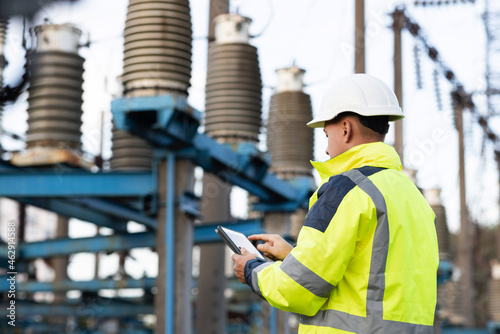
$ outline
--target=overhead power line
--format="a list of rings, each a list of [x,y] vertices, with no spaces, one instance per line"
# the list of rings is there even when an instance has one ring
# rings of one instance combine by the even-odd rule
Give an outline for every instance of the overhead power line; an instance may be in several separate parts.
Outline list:
[[[430,6],[442,6],[455,5],[460,4],[475,3],[475,0],[436,0],[432,1],[414,1],[414,5],[423,7]]]
[[[402,9],[397,9],[405,21],[404,26],[414,38],[420,41],[424,47],[428,57],[434,62],[436,63],[437,67],[452,86],[452,100],[454,104],[460,104],[470,111],[483,131],[486,138],[496,145],[500,145],[500,138],[489,126],[487,117],[479,113],[472,99],[472,93],[465,91],[464,87],[450,67],[445,63],[436,47],[435,47],[428,42],[419,24],[413,19]]]

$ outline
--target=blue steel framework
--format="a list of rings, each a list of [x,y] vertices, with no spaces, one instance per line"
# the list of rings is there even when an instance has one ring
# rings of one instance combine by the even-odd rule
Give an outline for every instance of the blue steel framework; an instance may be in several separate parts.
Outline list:
[[[76,169],[58,169],[18,168],[5,162],[0,162],[0,196],[46,209],[65,216],[77,218],[115,230],[116,235],[74,239],[60,239],[18,244],[18,261],[20,269],[26,260],[83,252],[112,251],[155,246],[155,238],[158,186],[158,163],[154,163],[151,172],[103,172],[93,173]],[[155,160],[167,159],[167,213],[166,217],[167,273],[167,289],[174,290],[174,208],[176,204],[187,214],[198,216],[197,200],[190,192],[174,199],[175,162],[177,158],[188,159],[204,169],[260,198],[260,202],[254,205],[254,210],[267,211],[294,211],[298,208],[305,208],[314,186],[308,177],[285,182],[269,172],[269,157],[250,144],[240,144],[236,150],[217,142],[208,136],[198,132],[200,113],[188,106],[184,98],[174,98],[170,95],[118,99],[112,102],[112,110],[115,123],[119,129],[129,131],[143,138],[155,147]],[[39,291],[66,291],[72,289],[95,292],[101,289],[128,288],[151,288],[154,283],[154,279],[128,280],[96,280],[85,282],[64,281],[51,283],[33,282],[18,283],[18,291],[32,292]],[[106,307],[106,312],[101,316],[125,316],[142,313],[153,313],[152,307],[112,301]],[[52,314],[74,315],[74,307],[51,306],[25,303],[19,315]],[[262,232],[261,221],[257,219],[236,223],[220,222],[246,234]],[[219,241],[212,225],[195,227],[194,242],[198,243]],[[147,226],[148,232],[126,234],[126,224],[130,219]],[[173,325],[173,293],[167,295],[166,319],[168,324]],[[8,291],[7,280],[0,276],[0,292]],[[5,262],[5,244],[0,244],[0,261]],[[173,333],[173,327],[169,327],[166,333]]]
[[[80,219],[115,230],[115,235],[75,239],[59,239],[19,244],[17,248],[19,268],[23,268],[24,261],[80,252],[115,251],[143,247],[155,247],[155,239],[158,171],[154,162],[151,172],[125,172],[93,173],[76,169],[64,169],[64,174],[58,173],[59,169],[47,170],[19,168],[1,161],[0,166],[0,196],[8,197],[24,203],[40,207],[59,214]],[[309,178],[300,178],[286,182],[268,172],[269,158],[252,145],[243,143],[234,150],[197,131],[200,120],[200,113],[188,107],[185,99],[164,95],[150,97],[124,98],[112,102],[112,110],[117,127],[143,137],[156,147],[155,160],[167,159],[167,232],[165,242],[169,247],[167,260],[167,285],[171,292],[174,288],[173,213],[176,204],[188,214],[198,216],[197,198],[187,191],[175,201],[173,187],[175,176],[175,158],[186,158],[227,182],[237,185],[260,198],[260,202],[254,204],[253,209],[259,211],[292,211],[307,207],[307,200],[314,187]],[[82,282],[65,281],[55,282],[26,282],[18,284],[17,289],[22,292],[82,290],[94,292],[103,289],[138,288],[151,289],[154,285],[154,278],[135,280],[97,280]],[[223,222],[219,224],[195,226],[194,243],[218,242],[219,239],[213,231],[216,225],[229,225],[247,235],[262,232],[262,223],[259,219],[236,222]],[[153,313],[153,306],[111,299],[106,305],[106,312],[99,312],[98,316],[126,317],[142,313]],[[44,305],[25,303],[19,315],[46,314],[74,315],[78,306]],[[148,232],[126,234],[126,222],[132,220],[147,226]],[[439,284],[445,281],[452,275],[449,263],[441,263],[438,275]],[[165,318],[173,325],[173,294],[168,294]],[[8,285],[5,277],[0,277],[0,292],[8,291]],[[5,263],[6,245],[0,243],[0,260]],[[275,322],[271,319],[271,334],[277,331]],[[491,333],[499,325],[491,323],[489,329]],[[166,333],[174,333],[171,326]]]

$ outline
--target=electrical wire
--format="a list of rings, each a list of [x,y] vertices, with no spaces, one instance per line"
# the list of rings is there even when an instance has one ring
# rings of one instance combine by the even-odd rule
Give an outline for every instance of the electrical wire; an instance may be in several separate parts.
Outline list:
[[[26,139],[22,136],[6,130],[4,129],[2,129],[2,131],[1,135],[4,135],[9,137],[15,140],[22,141],[24,142],[25,140]]]
[[[418,44],[414,45],[413,53],[414,59],[415,71],[416,83],[417,89],[421,90],[423,88],[422,77],[421,67],[420,50]]]
[[[423,7],[430,6],[436,6],[438,7],[443,5],[444,6],[462,4],[470,3],[474,4],[476,0],[438,0],[422,1],[418,0],[413,2],[414,6],[419,6]]]
[[[404,28],[408,30],[413,37],[420,41],[425,48],[428,56],[432,61],[436,63],[437,67],[453,87],[452,94],[452,100],[455,105],[462,105],[469,110],[483,131],[483,135],[496,145],[500,145],[500,139],[491,128],[488,123],[488,118],[479,113],[472,99],[472,93],[469,93],[464,90],[464,86],[458,79],[450,68],[441,57],[437,49],[429,43],[425,37],[419,24],[418,24],[402,9],[397,9],[401,11],[405,22]]]
[[[326,82],[327,80],[331,79],[331,74],[333,71],[334,67],[334,63],[332,60],[329,64],[328,70],[324,72],[325,74],[323,77],[315,81],[307,83],[304,84],[305,87],[309,87]],[[347,9],[347,2],[343,2],[342,13],[340,25],[342,28],[345,24],[345,21],[347,17],[346,13]],[[336,38],[333,44],[334,45],[338,45],[337,41],[339,34],[335,34]],[[332,55],[331,59],[335,58]]]
[[[267,20],[265,25],[262,30],[258,34],[250,36],[253,39],[259,38],[261,36],[265,33],[271,24],[274,19],[275,14],[274,3],[273,5],[273,0],[267,0],[268,5],[269,9],[270,12]]]

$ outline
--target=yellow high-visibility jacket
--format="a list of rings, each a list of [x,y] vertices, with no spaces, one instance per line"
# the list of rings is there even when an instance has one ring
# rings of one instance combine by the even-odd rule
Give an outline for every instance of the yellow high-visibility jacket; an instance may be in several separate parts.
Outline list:
[[[413,182],[403,173],[400,159],[392,147],[381,142],[358,145],[324,163],[312,162],[323,180],[310,200],[310,209],[297,240],[297,245],[283,261],[263,263],[257,260],[248,261],[245,267],[245,276],[253,291],[265,299],[275,308],[300,314],[299,333],[378,333],[382,334],[421,333],[432,333],[436,302],[437,270],[439,262],[434,213]]]

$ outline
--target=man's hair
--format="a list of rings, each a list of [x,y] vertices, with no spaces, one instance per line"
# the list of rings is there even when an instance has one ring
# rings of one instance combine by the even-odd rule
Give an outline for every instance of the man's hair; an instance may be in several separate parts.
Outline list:
[[[363,116],[358,114],[358,118],[359,118],[361,124],[370,129],[374,131],[384,135],[388,133],[389,127],[388,116]]]
[[[389,127],[388,116],[365,116],[352,112],[343,112],[339,114],[334,118],[326,123],[336,123],[342,119],[347,116],[356,116],[359,120],[362,125],[367,128],[377,133],[377,134],[384,135],[388,133]]]

